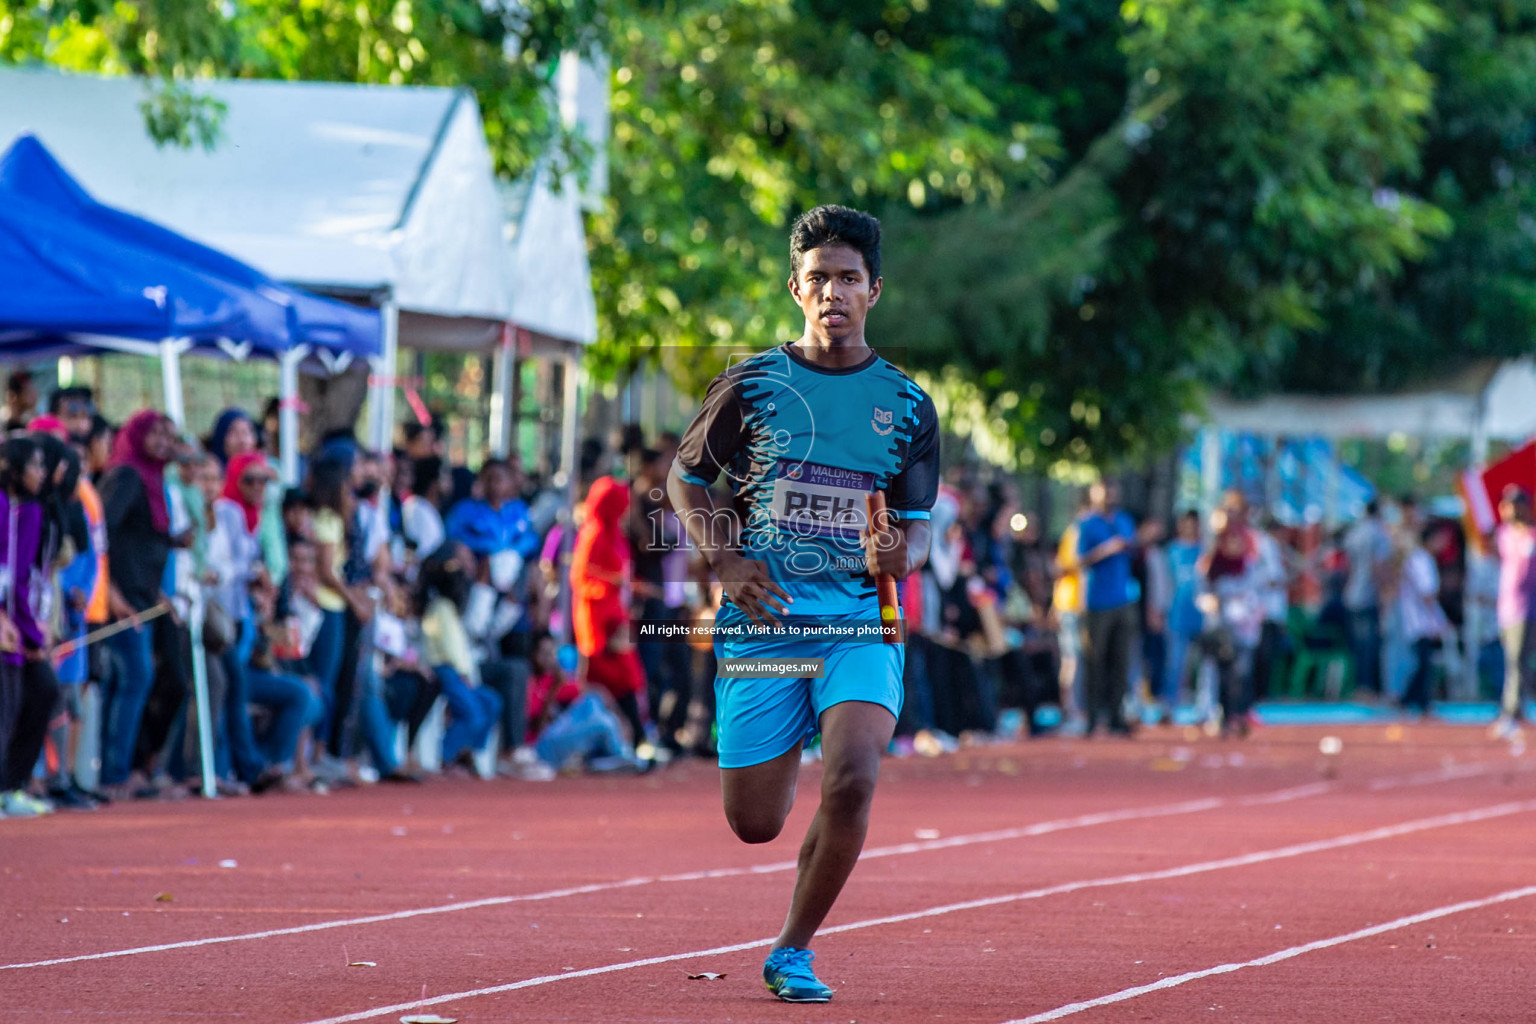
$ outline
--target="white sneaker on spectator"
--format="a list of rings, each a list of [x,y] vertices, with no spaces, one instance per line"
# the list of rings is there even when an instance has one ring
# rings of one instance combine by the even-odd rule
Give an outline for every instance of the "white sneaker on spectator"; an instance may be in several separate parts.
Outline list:
[[[540,761],[536,760],[530,763],[516,766],[514,776],[524,781],[539,782],[546,782],[554,780],[558,774],[555,768]]]
[[[1490,739],[1513,741],[1521,736],[1521,721],[1511,716],[1501,714],[1490,727],[1488,732]]]
[[[35,817],[53,813],[53,806],[46,801],[35,797],[22,790],[13,790],[0,796],[0,808],[7,817]]]

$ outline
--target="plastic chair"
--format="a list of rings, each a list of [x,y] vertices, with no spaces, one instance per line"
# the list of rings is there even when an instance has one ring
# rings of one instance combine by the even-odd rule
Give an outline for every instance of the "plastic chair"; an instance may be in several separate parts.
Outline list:
[[[1288,697],[1301,698],[1316,693],[1331,701],[1349,696],[1353,687],[1353,657],[1343,630],[1319,626],[1314,618],[1299,609],[1292,609],[1290,624],[1293,641],[1294,657],[1287,685]],[[1313,686],[1314,674],[1319,682],[1314,692]]]

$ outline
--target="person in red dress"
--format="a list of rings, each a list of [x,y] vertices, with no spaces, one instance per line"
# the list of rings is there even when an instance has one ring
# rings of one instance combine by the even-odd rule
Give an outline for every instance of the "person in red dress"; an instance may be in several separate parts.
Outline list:
[[[646,739],[639,698],[645,687],[644,671],[629,633],[630,612],[629,601],[632,554],[623,524],[630,502],[629,487],[609,475],[593,481],[585,504],[586,518],[578,532],[571,563],[573,630],[584,670],[577,674],[584,682],[599,684],[610,693],[633,733],[630,741],[637,744]]]

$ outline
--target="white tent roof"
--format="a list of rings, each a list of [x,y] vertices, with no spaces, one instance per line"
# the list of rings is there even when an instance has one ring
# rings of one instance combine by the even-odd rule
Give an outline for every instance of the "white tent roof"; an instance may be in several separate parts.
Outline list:
[[[510,320],[528,330],[552,338],[589,344],[597,338],[597,324],[581,209],[582,199],[574,182],[568,180],[557,194],[550,185],[552,174],[542,163],[530,181],[507,187],[503,194],[507,207],[508,264],[507,269],[512,306]],[[542,280],[540,288],[516,287],[516,282]]]
[[[1224,428],[1261,434],[1336,437],[1384,437],[1396,433],[1425,437],[1472,437],[1480,428],[1488,439],[1519,441],[1536,434],[1536,365],[1530,358],[1501,363],[1486,359],[1436,386],[1387,394],[1326,396],[1291,394],[1276,395],[1249,402],[1213,397],[1207,404],[1208,422]]]
[[[503,207],[474,97],[468,91],[438,88],[224,80],[198,83],[197,90],[226,104],[222,136],[214,150],[158,148],[148,136],[138,107],[145,89],[139,80],[0,68],[0,147],[22,131],[33,131],[94,196],[241,258],[278,279],[322,290],[389,290],[402,311],[400,344],[411,347],[486,348],[499,334],[494,322],[514,317],[514,296],[583,291],[592,304],[579,209],[544,223],[544,205],[566,205],[537,184],[526,206],[540,226],[517,234],[543,246],[541,260],[518,259],[519,274],[509,268],[515,256],[505,237]],[[587,342],[594,329],[535,309],[543,319],[533,329]]]

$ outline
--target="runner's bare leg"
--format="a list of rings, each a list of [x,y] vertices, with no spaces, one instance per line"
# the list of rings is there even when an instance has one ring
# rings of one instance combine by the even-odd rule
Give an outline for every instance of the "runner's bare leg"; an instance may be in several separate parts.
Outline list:
[[[747,767],[723,769],[721,775],[725,814],[733,831],[744,842],[756,844],[769,842],[778,836],[793,805],[801,757],[801,746],[797,743],[789,751],[769,761]]]
[[[893,735],[896,722],[890,711],[875,703],[850,701],[833,705],[822,714],[820,722],[824,771],[821,802],[800,850],[796,883],[788,917],[775,945],[806,949],[833,905],[857,861],[867,833],[869,814],[881,759]]]

